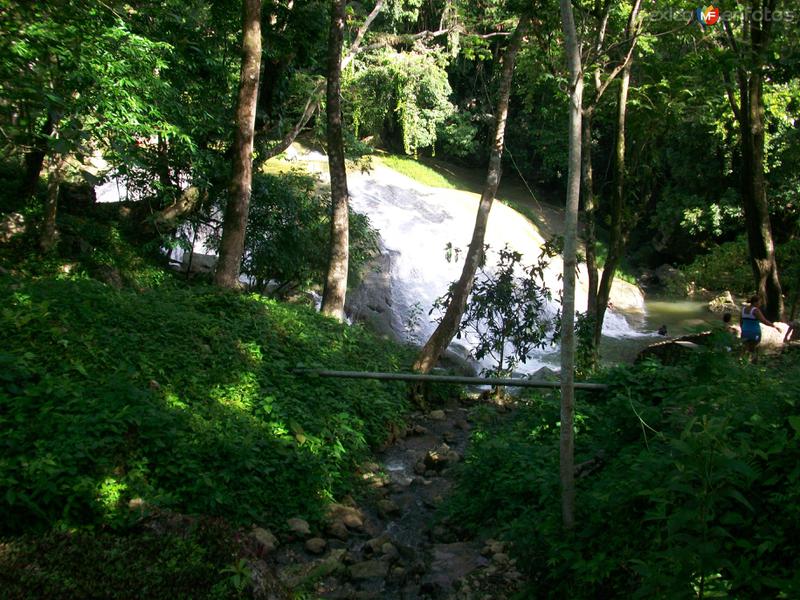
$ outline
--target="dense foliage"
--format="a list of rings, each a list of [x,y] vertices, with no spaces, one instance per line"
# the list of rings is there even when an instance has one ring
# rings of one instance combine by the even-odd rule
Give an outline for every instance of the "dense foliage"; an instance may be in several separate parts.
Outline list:
[[[280,526],[285,518],[298,514],[316,517],[324,501],[348,487],[350,466],[385,435],[388,422],[400,419],[405,406],[402,389],[390,384],[314,381],[312,394],[309,381],[290,372],[301,363],[383,370],[404,365],[404,354],[389,343],[375,340],[358,327],[342,327],[316,315],[313,310],[205,289],[162,288],[143,292],[116,290],[92,280],[9,281],[7,277],[0,288],[5,341],[2,355],[0,407],[2,458],[0,469],[1,530],[8,532],[59,525],[119,524],[129,521],[128,501],[139,497],[147,504],[186,512],[223,516],[235,523],[261,522]]]
[[[322,283],[327,268],[330,233],[329,194],[324,193],[317,178],[299,171],[276,174],[259,174],[254,177],[252,195],[241,272],[254,281],[255,289],[266,290],[269,283],[281,294],[309,288]],[[350,253],[349,270],[351,282],[356,282],[367,261],[376,254],[378,232],[371,227],[367,216],[350,211]],[[219,230],[214,230],[209,238],[213,248],[219,244]]]
[[[486,413],[465,463],[457,492],[445,511],[452,521],[469,530],[502,535],[513,541],[516,554],[532,579],[527,597],[794,597],[800,590],[799,568],[796,545],[800,520],[800,413],[794,388],[784,383],[797,380],[800,365],[794,353],[766,369],[740,363],[732,353],[712,348],[683,365],[667,367],[654,363],[614,368],[600,378],[610,385],[608,391],[580,398],[576,416],[577,526],[573,535],[563,534],[558,498],[558,399],[548,396],[535,398],[509,418],[498,419]]]

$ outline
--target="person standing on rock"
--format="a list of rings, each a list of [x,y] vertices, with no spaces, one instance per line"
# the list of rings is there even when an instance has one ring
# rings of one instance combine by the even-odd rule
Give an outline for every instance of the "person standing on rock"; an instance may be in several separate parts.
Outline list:
[[[750,362],[757,362],[757,347],[761,340],[761,330],[760,323],[774,328],[780,331],[776,324],[772,322],[765,317],[760,309],[760,300],[759,296],[755,295],[750,298],[749,303],[742,307],[741,318],[741,337],[745,349],[750,355]]]

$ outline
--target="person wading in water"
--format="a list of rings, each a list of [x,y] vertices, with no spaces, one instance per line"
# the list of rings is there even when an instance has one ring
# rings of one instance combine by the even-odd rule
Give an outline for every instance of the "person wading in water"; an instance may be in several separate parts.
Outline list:
[[[748,304],[742,307],[741,318],[741,337],[745,350],[750,354],[750,362],[757,362],[757,347],[761,340],[761,331],[760,322],[776,329],[780,332],[779,327],[765,317],[760,309],[760,300],[758,296],[754,294],[750,299]]]

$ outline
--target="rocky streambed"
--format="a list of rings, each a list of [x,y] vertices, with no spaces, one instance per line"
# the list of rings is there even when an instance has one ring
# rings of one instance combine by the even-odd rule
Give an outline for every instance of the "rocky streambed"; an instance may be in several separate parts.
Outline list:
[[[276,597],[267,591],[266,579],[274,577],[300,597],[335,599],[397,599],[408,600],[441,598],[464,599],[482,598],[502,599],[518,588],[521,578],[503,543],[493,540],[461,540],[453,528],[435,522],[435,512],[453,486],[453,468],[463,457],[469,440],[470,420],[467,408],[456,406],[448,409],[413,415],[409,427],[395,430],[391,442],[374,463],[362,465],[359,473],[372,491],[363,500],[331,505],[323,530],[313,531],[305,521],[294,519],[289,520],[290,538],[279,543],[269,532],[255,529],[252,534],[267,551],[263,563],[252,567],[257,596]]]

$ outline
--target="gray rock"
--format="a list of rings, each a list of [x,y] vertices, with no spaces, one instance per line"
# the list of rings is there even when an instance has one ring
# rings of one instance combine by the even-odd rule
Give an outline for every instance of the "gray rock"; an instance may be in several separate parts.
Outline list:
[[[509,564],[509,557],[506,553],[498,552],[492,556],[492,561],[498,565],[502,566]]]
[[[348,570],[351,578],[359,580],[377,578],[384,578],[387,576],[389,566],[387,562],[376,560],[370,560],[352,564]]]
[[[301,537],[305,537],[311,534],[310,528],[308,522],[302,519],[298,518],[291,518],[287,520],[287,524],[291,532],[295,535]]]
[[[325,550],[327,546],[326,540],[322,538],[311,538],[306,541],[305,546],[307,551],[313,554],[322,554]]]
[[[711,312],[718,313],[723,313],[728,312],[733,313],[737,313],[739,309],[730,291],[726,291],[711,300],[708,304],[708,308]]]
[[[255,540],[264,554],[268,554],[274,551],[279,545],[277,538],[268,530],[258,527],[252,529],[251,535]]]
[[[394,561],[400,557],[400,554],[397,548],[390,542],[385,542],[381,547],[381,552],[383,555],[384,560]]]
[[[433,410],[428,415],[430,419],[435,420],[443,420],[447,417],[446,416],[445,412],[442,410]]]
[[[327,530],[330,536],[337,538],[343,541],[348,539],[349,535],[349,531],[345,524],[341,521],[337,520],[329,524]]]
[[[364,525],[363,515],[359,509],[341,504],[330,504],[328,511],[329,518],[333,520],[338,520],[351,529],[358,530],[362,530]]]
[[[393,501],[388,499],[383,499],[378,502],[378,508],[381,515],[384,517],[400,513],[400,509],[397,504]]]

